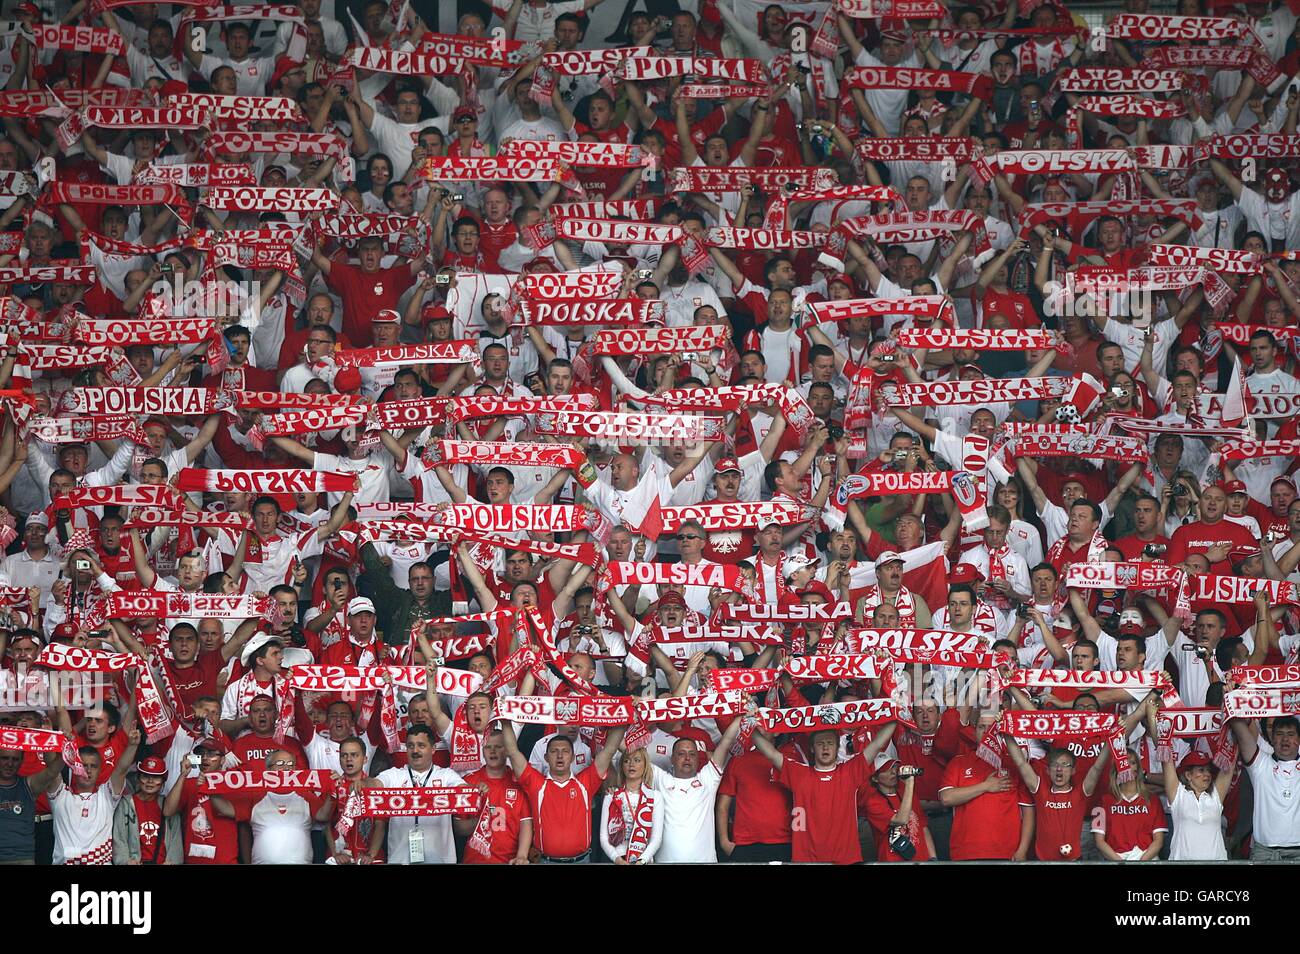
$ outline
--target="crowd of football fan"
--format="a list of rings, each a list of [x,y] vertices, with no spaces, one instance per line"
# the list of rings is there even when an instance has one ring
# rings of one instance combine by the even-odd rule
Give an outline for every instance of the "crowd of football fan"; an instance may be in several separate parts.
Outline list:
[[[497,0],[497,4],[305,0],[284,7],[49,0],[4,5],[0,27],[0,278],[4,278],[0,508],[0,864],[496,863],[1300,858],[1300,502],[1297,498],[1300,202],[1300,22],[1288,4],[1127,1],[1102,15],[1047,2]],[[1102,24],[1160,14],[1171,38]]]

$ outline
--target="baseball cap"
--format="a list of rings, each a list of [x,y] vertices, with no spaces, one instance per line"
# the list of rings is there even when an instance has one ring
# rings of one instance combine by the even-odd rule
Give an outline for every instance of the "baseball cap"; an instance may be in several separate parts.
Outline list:
[[[670,606],[677,606],[685,608],[687,604],[682,594],[675,590],[667,590],[660,594],[657,606],[660,609]]]
[[[898,561],[902,562],[902,557],[897,551],[887,550],[882,553],[875,561],[875,567],[878,568],[887,563]]]
[[[1229,495],[1238,494],[1247,494],[1248,492],[1246,485],[1242,480],[1233,480],[1227,482],[1223,486],[1224,491]]]
[[[874,762],[873,775],[880,772],[895,768],[899,765],[899,760],[885,753],[881,753],[876,756]]]
[[[57,640],[66,640],[74,638],[77,631],[75,626],[70,623],[67,622],[56,625],[53,629],[52,634],[52,639]]]
[[[972,583],[984,580],[984,576],[974,565],[967,563],[960,563],[953,569],[949,575],[949,583]]]
[[[856,281],[850,276],[844,273],[835,273],[827,278],[827,285],[838,283],[842,284],[852,292],[856,294],[858,287]]]
[[[304,69],[304,63],[287,55],[282,55],[277,58],[267,89],[274,89],[283,77],[292,71]]]
[[[820,564],[820,558],[816,557],[809,559],[805,557],[793,557],[785,561],[783,573],[783,577],[787,580],[795,573],[800,570],[815,567]]]
[[[221,754],[225,754],[227,750],[224,744],[219,741],[216,736],[199,738],[194,744],[193,749],[196,753],[199,749],[204,749]]]
[[[425,306],[421,314],[422,321],[429,322],[436,320],[452,320],[452,313],[444,306],[440,304],[430,304]]]
[[[27,519],[27,524],[35,523],[45,525],[47,528],[50,524],[50,517],[43,511],[38,511],[29,515]]]
[[[1179,773],[1193,768],[1211,765],[1212,761],[1209,755],[1201,751],[1192,751],[1179,762],[1178,769]]]
[[[365,612],[375,614],[376,612],[373,602],[369,599],[364,597],[359,597],[348,602],[347,616],[350,617]]]
[[[835,601],[834,596],[826,584],[819,581],[815,581],[810,583],[802,589],[798,591],[798,596],[802,597],[807,596],[819,596],[829,603]]]
[[[163,759],[157,756],[148,756],[140,761],[136,766],[137,774],[159,777],[164,777],[168,774],[166,765]]]
[[[907,38],[904,32],[900,30],[883,30],[880,35],[882,40],[888,40],[900,43],[905,43]]]
[[[162,84],[159,91],[162,99],[187,94],[189,90],[188,84],[182,81],[176,80],[168,80]]]
[[[452,123],[460,122],[463,118],[478,120],[478,113],[474,107],[467,105],[461,105],[455,109],[452,115]]]
[[[401,320],[400,316],[396,310],[390,309],[382,309],[377,312],[372,321],[378,323],[395,323]]]
[[[738,472],[742,472],[738,459],[734,456],[725,456],[720,459],[715,469],[715,473]]]

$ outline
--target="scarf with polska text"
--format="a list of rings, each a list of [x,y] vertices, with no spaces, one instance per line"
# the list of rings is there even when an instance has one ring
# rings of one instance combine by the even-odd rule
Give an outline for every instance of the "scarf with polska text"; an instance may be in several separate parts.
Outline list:
[[[215,329],[215,318],[171,317],[164,321],[156,321],[145,319],[94,319],[78,314],[73,334],[74,340],[87,345],[125,347],[137,345],[194,344],[202,342],[211,336]]]
[[[745,228],[713,227],[706,234],[706,244],[711,247],[734,249],[739,248],[772,251],[787,249],[803,250],[820,248],[825,243],[826,233],[807,230],[789,230],[782,228]]]
[[[961,92],[986,101],[992,99],[993,81],[990,75],[949,70],[864,66],[855,66],[845,71],[840,84],[845,89],[927,89],[942,92]]]
[[[1060,332],[1047,330],[1001,329],[961,329],[905,327],[896,331],[898,346],[904,348],[951,349],[966,349],[984,351],[1061,350],[1065,342]]]
[[[971,137],[872,137],[861,139],[855,146],[855,156],[865,162],[892,161],[941,162],[949,158],[956,164],[967,163],[983,154],[982,143]]]
[[[1243,21],[1225,17],[1214,17],[1120,13],[1113,16],[1104,29],[1105,35],[1112,38],[1151,41],[1162,43],[1174,41],[1230,40],[1242,39],[1249,31],[1249,25]]]
[[[206,110],[198,107],[184,106],[91,106],[80,112],[80,121],[86,127],[98,127],[107,129],[158,128],[195,130],[210,126],[210,117]]]
[[[332,775],[329,771],[296,769],[290,770],[232,769],[201,775],[199,784],[201,793],[209,796],[217,795],[229,798],[250,795],[260,795],[268,793],[301,792],[326,793],[333,789]]]
[[[666,303],[662,301],[633,298],[598,300],[575,298],[542,300],[522,299],[509,309],[512,326],[530,326],[645,325],[649,323],[663,323],[666,315]]]
[[[721,441],[724,437],[724,417],[711,415],[643,414],[630,414],[611,412],[567,410],[538,415],[534,427],[537,434],[561,437],[581,437],[632,444],[669,444],[681,441],[692,443],[704,441]]]
[[[964,405],[980,405],[992,403],[1013,403],[1024,400],[1039,400],[1061,397],[1069,387],[1071,379],[1054,377],[998,380],[992,379],[959,380],[897,385],[892,382],[881,386],[880,391],[887,406],[898,407]]]
[[[1011,442],[1015,457],[1077,457],[1106,460],[1147,463],[1149,459],[1148,443],[1145,439],[1111,435],[1089,434],[1064,435],[1060,434],[1031,433],[1014,437]]]
[[[571,410],[593,410],[598,404],[592,394],[583,393],[571,395],[561,395],[519,398],[506,398],[495,395],[479,395],[454,397],[449,400],[447,406],[447,418],[454,423],[489,417],[510,417]]]
[[[383,539],[401,539],[427,542],[432,541],[453,544],[461,542],[474,543],[489,547],[528,552],[554,559],[567,559],[593,568],[599,565],[603,557],[594,543],[562,544],[525,538],[518,539],[456,526],[427,524],[406,520],[378,520],[360,523],[360,540],[367,542]]]
[[[26,422],[26,430],[28,435],[50,444],[83,443],[89,441],[108,441],[126,438],[141,446],[148,446],[148,439],[143,429],[134,417],[129,415],[86,417],[33,417]]]
[[[968,210],[930,210],[923,212],[892,213],[858,216],[843,220],[836,228],[835,233],[850,238],[868,236],[879,245],[923,241],[942,238],[949,239],[956,231],[968,231],[974,236],[970,251],[977,256],[991,250],[983,219]]]
[[[811,706],[780,708],[759,708],[756,715],[763,730],[771,734],[786,733],[809,733],[829,728],[844,732],[896,722],[902,725],[909,725],[895,700],[875,698]]]
[[[749,184],[768,196],[784,191],[823,191],[835,188],[840,184],[833,170],[808,167],[770,167],[766,168],[689,166],[669,169],[668,186],[671,192],[716,193],[737,192]]]
[[[175,208],[178,214],[188,223],[194,210],[178,185],[171,183],[148,185],[117,185],[84,183],[56,180],[51,180],[38,200],[37,208],[52,209],[62,204],[145,206],[167,205]]]
[[[112,55],[120,58],[125,55],[125,42],[121,33],[111,29],[72,24],[33,24],[31,28],[33,44],[37,49]]]
[[[187,467],[178,472],[175,488],[185,492],[230,492],[274,494],[313,493],[348,493],[357,490],[357,475],[352,473],[333,473],[303,470],[206,469]]]
[[[1229,718],[1248,719],[1274,718],[1300,715],[1300,692],[1281,688],[1234,689],[1224,694],[1224,711]]]
[[[232,407],[232,401],[228,393],[199,388],[129,387],[79,387],[67,392],[68,410],[95,415],[111,415],[206,416]]]
[[[227,392],[235,408],[249,410],[271,411],[287,409],[346,406],[368,404],[367,400],[360,395],[331,393],[323,394],[307,394],[303,393],[233,390]]]
[[[1192,739],[1201,738],[1211,739],[1209,743],[1214,765],[1221,771],[1231,770],[1237,759],[1237,745],[1229,727],[1227,715],[1222,708],[1167,708],[1160,711],[1158,725],[1160,737],[1159,743],[1169,739],[1168,745],[1172,759],[1172,738]]]
[[[674,94],[680,99],[718,99],[767,97],[772,89],[765,83],[741,83],[682,83]]]
[[[780,501],[739,501],[725,502],[716,500],[694,505],[661,508],[662,533],[675,533],[684,521],[689,520],[699,523],[706,532],[730,531],[747,526],[763,526],[770,523],[788,526],[810,519],[810,509],[801,503]]]
[[[1089,671],[1015,668],[1005,682],[1005,686],[1026,689],[1074,688],[1088,690],[1109,688],[1142,689],[1158,692],[1165,707],[1181,706],[1181,702],[1167,672],[1150,670],[1120,671],[1093,670]]]
[[[1026,175],[1105,174],[1135,171],[1136,165],[1131,155],[1123,149],[1067,149],[1063,150],[1004,150],[985,158],[984,162],[993,173]]]
[[[609,563],[599,583],[600,592],[606,592],[611,588],[633,583],[641,585],[669,586],[678,585],[711,588],[715,587],[741,593],[749,593],[750,586],[736,565],[700,562],[695,564],[678,563],[668,564],[655,562],[617,561]]]
[[[627,355],[674,354],[681,352],[705,352],[724,347],[731,333],[727,325],[695,325],[668,327],[602,329],[593,336],[589,343],[592,354],[619,356]]]
[[[504,467],[519,466],[552,467],[578,471],[588,464],[585,453],[569,444],[468,441],[447,439],[433,442],[426,447],[422,459],[426,467],[484,463]]]
[[[257,181],[251,166],[240,163],[207,163],[161,164],[151,163],[133,177],[133,183],[144,184],[170,183],[183,187],[205,187],[223,185],[253,186]]]
[[[572,202],[556,203],[550,206],[549,210],[553,218],[557,219],[565,217],[607,219],[616,218],[626,218],[636,220],[651,220],[657,213],[657,207],[663,200],[657,197],[617,200],[600,200],[584,202]]]
[[[110,506],[129,507],[145,506],[178,509],[184,505],[179,494],[174,488],[166,485],[131,484],[90,487],[78,487],[54,499],[51,507],[55,510]]]
[[[1185,267],[1203,267],[1221,273],[1225,272],[1239,274],[1262,274],[1264,270],[1264,259],[1259,254],[1232,249],[1206,248],[1193,246],[1152,244],[1145,248],[1146,263],[1152,266]]]
[[[1186,108],[1182,102],[1154,100],[1134,95],[1090,95],[1078,98],[1067,112],[1065,121],[1067,141],[1077,146],[1082,143],[1082,113],[1086,112],[1101,116],[1122,117],[1135,117],[1148,119],[1169,120],[1186,117]]]
[[[1155,69],[1173,68],[1187,70],[1208,68],[1243,70],[1253,77],[1259,85],[1271,93],[1276,91],[1271,87],[1284,76],[1275,63],[1263,49],[1244,46],[1161,46],[1150,51],[1140,65],[1144,68]]]
[[[585,193],[571,166],[554,159],[532,159],[497,157],[448,157],[434,156],[425,160],[424,177],[434,182],[557,182],[566,188],[585,197]]]
[[[65,342],[71,340],[75,318],[71,315],[67,317],[61,316],[52,321],[46,321],[41,313],[13,297],[0,298],[0,331],[7,335],[16,335],[22,341]]]
[[[801,392],[774,382],[754,385],[727,385],[716,388],[705,387],[672,389],[634,399],[624,395],[625,402],[633,400],[645,405],[670,407],[680,410],[717,410],[730,412],[741,409],[776,405],[791,428],[802,441],[816,418]]]
[[[730,58],[714,56],[701,57],[662,55],[644,55],[644,48],[639,48],[625,58],[612,72],[617,78],[635,82],[654,81],[676,77],[690,76],[699,79],[719,79],[732,82],[765,83],[768,79],[766,70],[761,60]]]
[[[654,790],[648,786],[642,786],[637,793],[635,802],[625,788],[618,788],[610,796],[611,802],[608,814],[607,839],[610,845],[616,848],[627,842],[623,858],[627,864],[637,864],[648,848],[652,838],[655,800]]]
[[[902,198],[892,187],[863,185],[838,186],[828,189],[787,192],[783,191],[770,198],[763,230],[741,229],[710,229],[709,234],[711,244],[720,244],[712,238],[715,232],[730,232],[741,238],[749,233],[758,232],[761,239],[763,232],[775,229],[784,230],[788,224],[788,208],[791,203],[835,202],[834,210],[838,210],[842,204],[849,202],[873,202],[890,204],[898,212],[907,211]],[[788,243],[785,247],[819,247],[825,237],[823,233],[811,233],[820,236],[820,240],[808,240],[811,244],[800,246],[794,246]],[[752,247],[778,249],[781,245],[757,245],[753,246],[722,246],[727,247]],[[788,233],[794,236],[803,236],[801,232]],[[787,234],[778,230],[777,235]],[[833,211],[832,220],[836,217]]]
[[[1221,448],[1222,460],[1228,462],[1271,457],[1292,457],[1300,453],[1300,439],[1282,439],[1261,441],[1249,440],[1237,440],[1225,442]]]
[[[131,653],[112,653],[52,643],[42,648],[35,661],[36,665],[56,671],[103,672],[123,673],[128,670],[135,670],[136,676],[132,691],[138,718],[145,731],[146,740],[152,744],[174,734],[175,727],[156,684],[147,660]]]
[[[324,188],[269,187],[253,186],[213,186],[201,198],[201,204],[212,210],[247,212],[332,212],[339,208],[341,200],[332,190]]]
[[[481,504],[475,503],[455,504],[449,503],[429,504],[397,501],[357,504],[358,521],[394,519],[405,514],[439,525],[486,532],[505,533],[521,532],[568,533],[593,530],[602,519],[599,512],[582,505],[542,504]]]
[[[655,167],[655,158],[639,146],[616,142],[564,142],[514,139],[499,153],[499,157],[505,159],[548,159],[571,166],[587,168],[620,168]]]
[[[272,597],[247,594],[217,594],[174,591],[132,590],[109,593],[106,605],[107,617],[113,619],[140,619],[197,618],[202,617],[227,620],[268,619],[275,609]]]
[[[1136,772],[1128,753],[1123,727],[1116,713],[1039,710],[1010,710],[1003,713],[1000,722],[993,726],[990,734],[996,734],[997,747],[1005,751],[1002,733],[1016,738],[1086,742],[1094,742],[1102,736],[1110,748],[1119,782],[1127,782],[1136,778]],[[997,750],[987,734],[977,752],[980,758],[999,769],[1004,762],[1000,756],[993,760],[987,757]]]
[[[291,25],[290,39],[282,53],[291,60],[300,63],[307,58],[308,35],[303,11],[296,5],[254,4],[247,5],[210,3],[206,4],[183,4],[190,7],[182,16],[181,25],[177,31],[178,38],[190,20],[202,22],[244,22],[268,20]]]
[[[158,527],[184,527],[219,528],[237,533],[254,529],[251,518],[232,512],[196,511],[178,510],[167,508],[145,507],[137,510],[124,525],[124,529],[150,529]]]
[[[268,122],[305,123],[306,119],[299,104],[292,97],[224,95],[209,93],[186,93],[167,95],[162,104],[169,106],[188,107],[206,110],[212,118],[240,122]]]
[[[211,134],[204,140],[204,153],[212,159],[219,153],[230,155],[257,154],[283,154],[295,156],[332,157],[340,159],[347,155],[348,145],[346,140],[334,133],[310,133],[287,131],[278,132],[256,131],[219,131]]]
[[[348,52],[343,61],[348,66],[370,72],[404,75],[425,76],[449,76],[460,73],[460,65],[446,57],[430,51],[421,50],[401,51],[379,47],[354,47]]]
[[[312,366],[315,370],[331,367],[339,369],[427,364],[468,364],[481,371],[481,356],[475,339],[458,340],[354,349],[335,352]]]
[[[50,282],[61,282],[78,285],[95,285],[99,281],[95,265],[84,265],[77,262],[56,262],[42,266],[24,264],[0,266],[0,285],[29,284],[38,284]]]
[[[1287,159],[1300,156],[1300,134],[1237,134],[1226,136],[1219,136],[1199,141],[1193,145],[1193,163],[1213,158],[1238,160],[1248,158],[1255,158],[1260,160]]]
[[[1186,71],[1175,69],[1141,68],[1077,67],[1062,71],[1058,79],[1059,88],[1062,92],[1092,94],[1100,93],[1131,94],[1178,91],[1187,87],[1190,76]]]

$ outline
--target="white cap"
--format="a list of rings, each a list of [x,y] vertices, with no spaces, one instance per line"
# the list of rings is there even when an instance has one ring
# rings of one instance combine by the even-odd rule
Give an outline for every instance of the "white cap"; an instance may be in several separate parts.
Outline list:
[[[253,635],[245,645],[241,653],[240,658],[241,663],[245,669],[249,668],[251,658],[256,651],[274,639],[279,638],[270,633],[263,632]]]
[[[875,561],[875,566],[879,567],[887,563],[897,561],[902,561],[902,557],[897,551],[887,550],[880,555]]]
[[[804,557],[793,557],[785,560],[783,575],[787,580],[796,572],[802,569],[817,567],[820,563],[820,557],[815,557],[811,559]]]
[[[347,612],[348,617],[365,612],[377,614],[373,603],[369,598],[362,597],[349,600]]]
[[[371,321],[375,323],[395,323],[400,322],[401,318],[398,312],[392,309],[381,309],[375,315]]]

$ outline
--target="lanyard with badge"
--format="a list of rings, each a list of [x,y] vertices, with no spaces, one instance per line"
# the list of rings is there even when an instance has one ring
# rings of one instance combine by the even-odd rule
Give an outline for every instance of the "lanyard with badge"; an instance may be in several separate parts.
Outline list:
[[[420,816],[416,814],[414,826],[408,834],[408,844],[409,864],[424,864],[424,834],[420,826]],[[417,782],[408,764],[408,775],[412,788],[426,788],[433,771],[432,766],[420,783]]]

